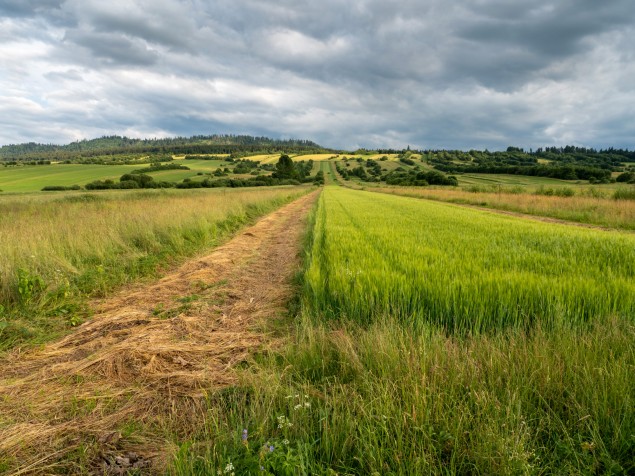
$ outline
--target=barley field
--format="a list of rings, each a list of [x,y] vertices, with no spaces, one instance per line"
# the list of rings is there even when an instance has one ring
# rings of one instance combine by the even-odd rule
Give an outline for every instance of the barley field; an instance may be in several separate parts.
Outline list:
[[[370,322],[377,318],[390,316],[411,324],[428,323],[452,330],[479,331],[494,328],[533,325],[534,321],[575,324],[587,322],[592,319],[635,314],[635,236],[528,221],[439,203],[330,187],[324,192],[317,218],[312,262],[307,272],[307,282],[310,307],[320,315]]]
[[[573,191],[573,189],[563,187],[542,189],[542,193],[529,193],[525,188],[515,189],[503,188],[500,193],[489,190],[443,189],[404,187],[377,187],[372,190],[386,193],[463,204],[473,205],[495,209],[548,217],[605,227],[629,230],[635,230],[635,200],[622,200],[614,198],[616,191],[604,188]]]

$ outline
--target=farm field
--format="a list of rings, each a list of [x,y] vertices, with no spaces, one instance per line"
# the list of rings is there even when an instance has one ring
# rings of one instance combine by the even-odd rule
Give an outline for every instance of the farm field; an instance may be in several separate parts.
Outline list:
[[[90,182],[97,180],[118,180],[123,174],[149,167],[149,164],[124,165],[63,164],[62,164],[13,167],[0,167],[0,190],[7,192],[32,192],[39,191],[46,186],[71,186],[76,185],[83,186]],[[197,179],[199,173],[208,174],[213,172],[218,168],[228,167],[233,169],[233,164],[225,161],[188,159],[175,161],[175,164],[187,166],[191,170],[169,170],[150,172],[146,173],[157,180],[172,181],[179,181],[186,178]]]
[[[311,253],[315,260],[307,272],[307,284],[312,306],[321,316],[345,317],[366,323],[387,316],[402,320],[408,325],[432,324],[453,332],[481,332],[489,329],[531,325],[537,321],[550,325],[575,325],[596,317],[635,316],[635,236],[540,223],[437,203],[335,188],[325,191],[316,225],[316,249]]]
[[[4,192],[29,192],[40,191],[44,186],[51,185],[71,186],[76,185],[84,185],[94,180],[117,179],[122,175],[145,166],[143,165],[103,165],[81,164],[52,164],[47,165],[16,167],[0,167],[0,189]]]
[[[0,190],[6,193],[16,193],[41,191],[44,186],[84,186],[89,183],[98,180],[112,180],[118,183],[120,176],[149,168],[151,164],[120,165],[67,164],[52,164],[48,165],[0,167]],[[158,170],[142,172],[152,177],[156,182],[181,182],[185,180],[201,181],[206,178],[217,179],[213,174],[217,169],[227,169],[227,174],[221,177],[249,179],[255,176],[250,173],[233,173],[235,169],[241,160],[255,161],[272,166],[279,160],[280,154],[265,156],[261,155],[244,157],[233,162],[222,160],[188,159],[180,158],[166,164],[188,167],[190,169]],[[292,159],[296,162],[310,160],[321,161],[324,155],[333,156],[330,154],[297,156]],[[258,168],[258,175],[271,175],[271,166],[265,170]]]
[[[494,209],[560,219],[580,223],[627,230],[635,230],[635,200],[616,200],[612,197],[615,191],[609,189],[597,187],[590,191],[586,189],[579,190],[572,196],[560,196],[554,195],[567,188],[551,188],[553,195],[539,195],[534,193],[514,191],[514,193],[506,192],[504,188],[502,193],[483,191],[470,192],[464,189],[453,189],[401,187],[376,187],[371,190],[391,194],[485,207]],[[622,190],[628,187],[622,185]]]
[[[634,472],[635,394],[635,236],[631,232],[598,230],[522,219],[430,200],[336,187],[334,161],[320,161],[313,169],[324,173],[326,184],[304,227],[313,194],[265,218],[267,233],[257,225],[203,261],[190,262],[179,275],[146,287],[143,293],[116,296],[97,312],[96,319],[30,361],[17,353],[7,353],[16,376],[0,382],[1,433],[12,457],[0,459],[0,468],[19,469],[23,452],[45,439],[49,458],[45,464],[59,472],[94,470],[95,455],[123,456],[131,451],[156,471],[173,475],[238,474],[628,474]],[[76,215],[98,209],[117,216],[113,208],[134,210],[132,232],[106,241],[135,247],[132,253],[155,253],[153,242],[183,209],[185,223],[209,209],[210,198],[231,206],[240,196],[259,205],[259,215],[310,190],[298,187],[261,190],[151,190],[161,226],[143,222],[142,208],[147,214],[149,192],[131,192],[127,203],[119,191],[117,207],[91,199],[73,209]],[[80,204],[81,193],[53,199],[34,193],[31,205],[20,202],[26,195],[0,197],[0,207],[40,224],[33,236],[54,236],[49,241],[25,240],[16,269],[49,254],[41,243],[64,243],[73,235],[61,224],[72,221],[49,204]],[[49,417],[65,422],[41,434],[23,431],[27,423],[16,409],[21,393],[30,399],[31,420],[47,426]],[[19,373],[35,366],[52,380],[53,398],[27,388],[37,376]],[[6,286],[7,303],[15,310],[22,296],[16,283]],[[65,260],[57,258],[26,276],[45,275]],[[74,425],[83,428],[88,421],[94,429],[73,440]],[[11,235],[0,243],[20,242],[20,226]],[[67,254],[57,253],[67,261],[68,277],[75,265]],[[142,342],[154,344],[148,351],[135,348]],[[50,366],[44,356],[67,363]],[[209,287],[196,284],[202,272]],[[86,286],[99,292],[98,280]],[[120,350],[118,361],[109,346]]]

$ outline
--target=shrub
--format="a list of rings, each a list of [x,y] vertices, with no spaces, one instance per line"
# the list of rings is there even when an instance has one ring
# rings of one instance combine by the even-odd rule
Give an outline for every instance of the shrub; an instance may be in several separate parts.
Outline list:
[[[75,190],[79,190],[82,188],[78,185],[68,186],[64,186],[52,185],[50,186],[46,186],[41,189],[43,191],[66,191]]]

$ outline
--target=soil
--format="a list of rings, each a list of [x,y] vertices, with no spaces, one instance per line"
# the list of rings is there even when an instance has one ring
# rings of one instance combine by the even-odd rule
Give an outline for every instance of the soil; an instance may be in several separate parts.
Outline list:
[[[294,293],[292,278],[299,269],[301,241],[306,229],[306,218],[319,193],[314,191],[262,219],[207,255],[191,260],[153,284],[126,289],[107,299],[94,303],[94,317],[62,340],[28,352],[15,351],[0,361],[0,454],[13,459],[17,474],[42,474],[53,470],[74,471],[64,466],[70,452],[86,447],[94,458],[86,464],[97,474],[120,474],[143,467],[144,474],[162,471],[171,452],[165,437],[151,438],[145,429],[133,439],[124,430],[138,424],[143,428],[168,426],[173,434],[185,435],[200,428],[201,422],[189,417],[203,413],[208,393],[238,382],[236,365],[250,360],[253,353],[278,342],[264,330],[263,322],[288,315],[287,305]]]

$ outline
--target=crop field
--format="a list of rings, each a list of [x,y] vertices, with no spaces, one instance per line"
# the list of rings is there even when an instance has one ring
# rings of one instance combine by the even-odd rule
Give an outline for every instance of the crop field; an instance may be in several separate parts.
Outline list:
[[[0,167],[0,190],[7,192],[33,192],[41,190],[44,186],[70,186],[77,185],[82,186],[92,181],[109,179],[117,181],[123,174],[148,167],[148,164],[125,165],[62,164],[13,167]],[[149,172],[156,180],[173,181],[182,180],[186,178],[194,179],[201,173],[208,174],[213,172],[220,167],[233,167],[229,162],[218,160],[189,159],[176,162],[180,165],[188,166],[191,170],[172,170]]]
[[[542,186],[547,187],[562,187],[585,188],[589,187],[588,181],[564,180],[546,177],[515,175],[499,174],[461,174],[457,176],[460,186],[480,185],[487,186],[520,186],[532,190]],[[613,189],[620,186],[615,184],[603,184],[597,188],[606,189]]]
[[[428,323],[453,331],[479,332],[487,329],[531,325],[536,321],[574,325],[596,318],[635,315],[635,236],[628,234],[612,234],[607,236],[605,232],[531,222],[443,204],[364,192],[330,189],[325,192],[316,226],[316,247],[313,253],[315,261],[306,273],[313,308],[323,316],[345,316],[355,321],[369,321],[389,316],[413,325]]]
[[[635,384],[630,376],[635,368],[635,237],[629,233],[608,232],[527,221],[444,204],[326,186],[313,217],[313,229],[307,248],[301,313],[293,342],[245,372],[243,383],[221,406],[210,404],[207,432],[184,444],[171,466],[174,474],[207,474],[231,464],[240,472],[263,465],[273,474],[286,464],[301,474],[631,474],[634,470]]]
[[[22,167],[0,167],[0,190],[7,192],[27,192],[38,191],[48,185],[60,185],[64,186],[83,185],[94,180],[117,179],[122,175],[144,166],[142,165],[115,165],[111,166],[84,164],[53,164]]]
[[[525,190],[502,188],[499,193],[485,189],[481,191],[468,191],[464,189],[452,189],[399,187],[393,188],[377,187],[372,190],[392,194],[443,201],[453,203],[473,205],[501,210],[554,218],[581,223],[628,230],[635,230],[635,200],[617,200],[613,198],[615,191],[601,188],[574,190],[568,187],[552,187],[539,189],[540,193],[529,193]],[[570,193],[570,196],[562,196]]]

